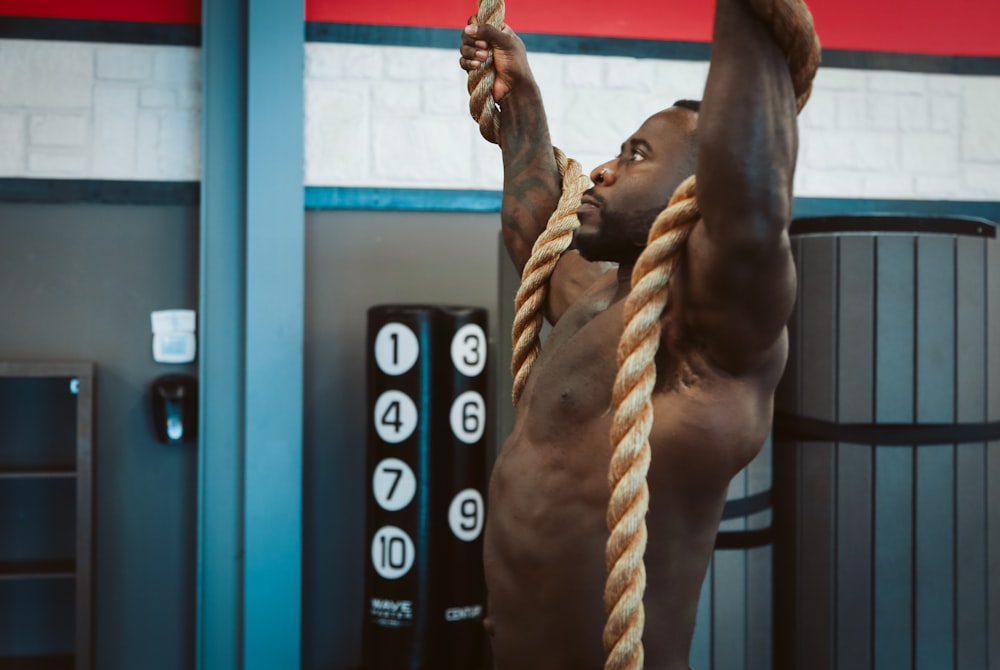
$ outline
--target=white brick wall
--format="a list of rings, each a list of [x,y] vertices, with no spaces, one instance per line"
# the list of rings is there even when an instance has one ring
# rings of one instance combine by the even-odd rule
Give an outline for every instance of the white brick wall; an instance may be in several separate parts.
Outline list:
[[[17,40],[0,40],[0,177],[113,179],[183,181],[198,180],[200,81],[199,51],[195,48]]]
[[[1000,77],[974,77],[830,68],[819,72],[812,97],[801,118],[801,142],[796,187],[801,196],[912,199],[1000,200],[1000,126],[993,111],[1000,105]],[[307,45],[306,99],[307,183],[311,185],[500,189],[503,183],[498,149],[482,140],[469,116],[464,73],[458,68],[456,51],[315,43]],[[589,169],[614,154],[621,142],[650,114],[679,98],[700,98],[707,70],[707,63],[535,54],[530,59],[544,96],[554,142]],[[424,87],[422,100],[415,85]]]
[[[200,62],[197,48],[118,45],[0,39],[0,176],[156,180],[197,180],[199,173]],[[835,69],[822,69],[800,122],[801,136],[796,188],[801,196],[921,199],[1000,200],[1000,128],[995,111],[1000,105],[1000,78]],[[311,43],[305,53],[305,172],[307,185],[406,188],[501,189],[502,179],[499,150],[481,138],[469,114],[465,74],[458,68],[456,50]],[[532,66],[541,85],[555,143],[589,169],[616,153],[618,146],[647,116],[679,98],[701,98],[707,63],[541,54],[531,55]]]

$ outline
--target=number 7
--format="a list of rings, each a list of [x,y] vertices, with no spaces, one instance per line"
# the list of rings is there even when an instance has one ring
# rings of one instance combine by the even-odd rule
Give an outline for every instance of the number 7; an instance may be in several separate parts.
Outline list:
[[[395,477],[386,497],[387,501],[392,498],[403,474],[403,470],[399,468],[385,467],[381,472],[388,473],[393,473]]]

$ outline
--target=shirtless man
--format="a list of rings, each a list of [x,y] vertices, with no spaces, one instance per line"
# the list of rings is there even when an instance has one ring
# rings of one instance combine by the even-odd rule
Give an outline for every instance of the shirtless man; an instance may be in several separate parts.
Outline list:
[[[502,447],[491,475],[484,556],[489,598],[488,631],[499,670],[598,670],[603,667],[605,554],[612,387],[632,266],[645,243],[649,227],[684,177],[696,172],[702,221],[692,232],[671,283],[657,367],[649,488],[645,650],[646,670],[686,670],[699,597],[731,478],[758,453],[771,425],[773,394],[787,359],[786,324],[794,304],[795,276],[788,238],[797,138],[795,99],[785,56],[743,0],[717,0],[710,70],[700,113],[681,102],[649,118],[622,146],[619,154],[590,173],[594,185],[584,196],[573,250],[564,255],[552,276],[546,317],[554,324],[521,397],[512,434]],[[502,106],[500,142],[504,167],[502,225],[505,244],[519,271],[559,198],[560,185],[541,97],[521,41],[511,30],[473,24],[463,32],[460,63],[465,70],[479,68],[492,46],[497,75],[492,93]],[[606,270],[594,261],[616,261],[618,269]]]

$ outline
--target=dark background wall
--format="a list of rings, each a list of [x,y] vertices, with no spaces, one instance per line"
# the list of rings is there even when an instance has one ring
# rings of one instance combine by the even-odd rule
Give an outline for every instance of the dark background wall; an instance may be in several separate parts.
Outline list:
[[[171,670],[192,667],[194,651],[195,543],[197,489],[195,446],[165,446],[155,441],[148,414],[147,387],[158,374],[194,370],[194,366],[157,364],[152,360],[150,311],[168,308],[196,308],[198,292],[198,213],[196,208],[155,206],[0,204],[0,358],[16,360],[84,360],[96,363],[94,595],[95,667],[104,670]]]

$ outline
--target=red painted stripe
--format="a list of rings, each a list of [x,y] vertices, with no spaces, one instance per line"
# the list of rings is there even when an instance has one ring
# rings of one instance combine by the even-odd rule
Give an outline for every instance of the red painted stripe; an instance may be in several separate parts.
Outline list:
[[[0,15],[47,18],[110,20],[163,23],[200,24],[201,20],[201,0],[96,0],[92,1],[70,0],[0,0]]]
[[[944,5],[938,0],[809,0],[824,47],[851,50],[974,56],[1000,56],[1000,3],[995,0],[950,0]],[[643,0],[507,0],[507,17],[516,30],[539,33],[707,42],[710,38],[712,3],[705,0],[669,0],[655,3]],[[366,24],[453,28],[460,26],[477,8],[476,0],[381,0],[372,3],[359,0],[305,0],[307,20]],[[0,0],[0,15],[198,24],[201,17],[201,0],[12,0]]]
[[[938,0],[808,0],[824,47],[851,50],[975,56],[1000,56],[1000,3],[995,0],[949,0],[944,5]],[[713,3],[703,0],[672,0],[657,2],[645,0],[510,0],[506,4],[506,18],[514,29],[523,32],[706,42],[710,40]],[[308,20],[367,24],[442,27],[458,27],[478,8],[475,0],[433,0],[429,3],[410,0],[381,0],[374,2],[339,0],[307,0]]]

